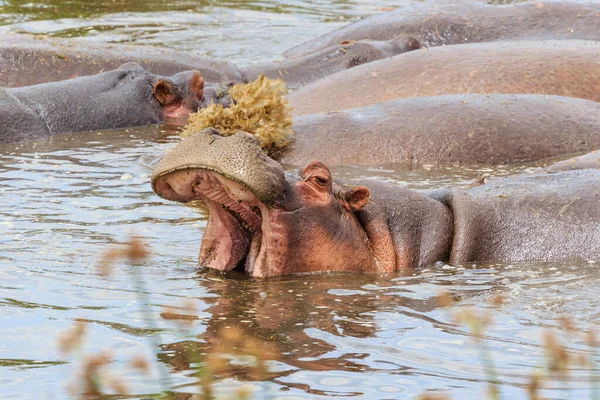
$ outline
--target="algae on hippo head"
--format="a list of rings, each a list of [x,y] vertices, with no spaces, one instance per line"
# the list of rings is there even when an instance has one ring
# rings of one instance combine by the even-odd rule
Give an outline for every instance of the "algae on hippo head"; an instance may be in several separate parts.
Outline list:
[[[182,133],[181,137],[188,137],[206,128],[216,128],[222,135],[229,136],[239,131],[247,132],[255,136],[263,149],[270,153],[287,146],[293,138],[291,108],[288,103],[283,97],[286,93],[285,84],[280,80],[269,79],[262,75],[253,82],[246,84],[239,84],[232,86],[229,92],[233,104],[226,108],[219,104],[211,104],[207,107],[190,116],[189,121]]]

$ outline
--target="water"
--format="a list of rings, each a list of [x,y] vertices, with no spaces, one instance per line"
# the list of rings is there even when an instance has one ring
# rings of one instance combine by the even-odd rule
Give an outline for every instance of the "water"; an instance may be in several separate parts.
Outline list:
[[[591,354],[581,334],[568,332],[558,319],[568,314],[579,328],[594,328],[600,309],[598,264],[585,262],[552,264],[539,263],[449,266],[439,263],[425,270],[389,276],[342,274],[285,277],[252,282],[244,277],[197,270],[197,252],[207,217],[202,209],[165,202],[150,190],[148,163],[177,142],[170,127],[153,127],[129,130],[58,136],[46,142],[0,146],[0,399],[58,399],[68,397],[66,386],[80,373],[79,361],[86,355],[110,347],[115,361],[109,365],[110,376],[123,378],[133,398],[153,397],[165,389],[164,375],[181,400],[199,392],[197,375],[204,364],[190,354],[201,354],[218,341],[219,331],[236,329],[277,346],[281,357],[269,363],[265,381],[254,380],[243,366],[244,358],[233,359],[236,368],[216,383],[216,394],[228,394],[246,382],[256,399],[345,397],[383,399],[413,398],[426,389],[449,392],[454,399],[481,398],[489,380],[480,363],[479,349],[468,327],[455,324],[451,310],[440,308],[436,299],[441,289],[451,292],[457,303],[490,314],[494,320],[478,343],[485,343],[497,368],[503,398],[526,398],[525,387],[534,368],[545,366],[541,334],[554,327],[572,355]],[[83,36],[83,40],[155,44],[227,58],[240,63],[275,59],[285,48],[396,3],[361,1],[213,2],[114,1],[29,3],[13,1],[0,2],[0,30],[15,30],[63,36]],[[371,169],[348,166],[333,169],[338,178],[369,176],[420,189],[467,184],[483,173],[498,175],[533,170],[535,165],[514,168],[432,167],[413,171],[389,165]],[[151,258],[135,269],[119,263],[108,280],[97,275],[98,257],[113,243],[127,240],[130,233],[141,236],[151,249]],[[590,398],[590,381],[600,373],[595,368],[574,366],[567,380],[554,379],[545,384],[544,396],[555,398]],[[64,357],[57,351],[57,337],[79,318],[89,323],[83,347],[73,355]],[[186,328],[158,316],[168,306],[181,306],[187,298],[193,299],[199,318]],[[129,360],[140,354],[150,360],[150,376],[130,371]],[[507,300],[500,309],[490,306],[490,299],[500,292]],[[150,317],[139,311],[142,304],[150,311]]]
[[[375,3],[368,0],[329,0],[245,1],[238,0],[220,1],[163,1],[159,0],[143,1],[137,0],[61,1],[30,2],[7,0],[0,3],[0,26],[0,33],[4,30],[62,37],[78,37],[84,40],[117,43],[129,43],[145,45],[158,45],[216,58],[225,58],[241,65],[254,62],[281,58],[280,53],[293,45],[328,32],[352,21],[396,5],[411,4],[411,0],[394,1],[386,0]]]

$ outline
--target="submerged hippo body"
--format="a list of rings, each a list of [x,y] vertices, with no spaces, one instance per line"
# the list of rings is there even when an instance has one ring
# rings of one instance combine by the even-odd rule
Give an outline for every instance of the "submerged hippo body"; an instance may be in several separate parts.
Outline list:
[[[600,40],[600,4],[592,1],[584,4],[580,2],[540,3],[536,2],[503,6],[461,1],[454,1],[443,4],[436,2],[423,2],[366,18],[292,48],[282,54],[287,57],[297,57],[348,40],[387,40],[397,35],[404,34],[414,36],[425,47],[504,40],[558,40],[569,39]]]
[[[358,107],[399,98],[469,93],[550,94],[600,101],[600,42],[565,41],[477,43],[433,48],[428,50],[417,50],[373,62],[333,74],[298,90],[287,97],[295,115],[322,113]]]
[[[282,163],[300,166],[314,159],[318,159],[330,165],[350,164],[365,165],[379,165],[389,163],[408,163],[447,164],[452,163],[493,165],[523,163],[600,148],[600,102],[557,96],[529,95],[491,95],[469,94],[410,98],[393,100],[368,106],[326,114],[314,114],[295,117],[293,123],[295,140],[292,145],[274,156]]]
[[[197,111],[204,99],[204,81],[198,71],[185,71],[167,78],[152,74],[134,63],[129,63],[116,70],[86,77],[25,87],[0,89],[0,143],[17,142],[42,139],[58,133],[99,130],[148,125],[160,122],[166,118],[186,117],[189,113]]]
[[[183,141],[159,163],[152,176],[153,190],[163,198],[183,202],[205,200],[210,214],[200,252],[200,265],[226,271],[239,267],[255,277],[334,270],[387,273],[403,269],[421,267],[440,260],[458,263],[481,261],[555,260],[577,258],[597,258],[600,254],[600,171],[593,169],[548,174],[524,175],[498,179],[480,186],[442,190],[430,195],[383,183],[369,183],[369,187],[346,185],[333,181],[328,168],[321,162],[311,162],[300,171],[299,176],[286,175],[280,164],[264,155],[255,138],[242,132],[227,138],[220,137],[214,130],[206,130]]]
[[[9,87],[29,86],[41,83],[70,79],[75,77],[92,75],[115,69],[128,62],[136,62],[146,69],[158,75],[169,76],[188,70],[199,70],[206,82],[220,82],[229,80],[237,82],[242,82],[241,72],[234,64],[221,60],[212,60],[193,55],[188,52],[183,52],[149,46],[108,45],[69,39],[46,38],[42,39],[23,34],[3,34],[0,44],[0,86]]]
[[[252,81],[262,74],[271,79],[282,79],[289,89],[295,89],[334,73],[373,61],[420,48],[418,41],[411,36],[401,35],[386,41],[379,41],[365,40],[334,45],[303,56],[278,62],[271,62],[252,65],[241,69],[246,81]]]
[[[212,60],[182,52],[155,48],[150,46],[104,45],[75,40],[55,39],[36,39],[29,35],[9,34],[0,46],[0,86],[11,87],[25,86],[95,74],[116,68],[126,62],[135,62],[152,72],[161,75],[170,75],[187,70],[196,69],[200,71],[207,82],[215,83],[229,81],[235,83],[254,81],[261,73],[272,79],[281,79],[287,84],[288,88],[295,89],[336,72],[375,60],[384,58],[419,48],[419,42],[411,36],[403,35],[384,41],[366,40],[335,45],[304,56],[279,62],[266,62],[245,67],[240,69],[232,63],[220,60]]]

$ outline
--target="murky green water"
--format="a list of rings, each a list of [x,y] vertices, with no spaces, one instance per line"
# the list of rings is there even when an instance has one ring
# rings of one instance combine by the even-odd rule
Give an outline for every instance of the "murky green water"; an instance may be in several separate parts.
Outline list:
[[[58,399],[67,397],[66,386],[79,373],[78,360],[85,354],[111,347],[116,362],[110,365],[111,375],[123,378],[134,398],[146,398],[164,390],[167,384],[184,400],[199,392],[196,374],[204,364],[189,355],[203,353],[221,329],[242,329],[245,333],[276,344],[283,355],[271,363],[266,381],[256,381],[240,366],[216,384],[217,393],[227,393],[247,381],[255,399],[347,397],[381,399],[413,398],[425,389],[448,390],[454,399],[482,398],[488,379],[480,364],[480,355],[468,328],[454,325],[451,313],[439,307],[435,299],[440,289],[450,290],[460,305],[474,305],[479,311],[488,310],[495,320],[482,338],[495,362],[504,399],[526,398],[525,386],[532,369],[545,366],[540,337],[543,330],[557,325],[559,316],[567,313],[579,327],[593,327],[600,311],[598,263],[491,265],[452,267],[441,264],[407,275],[379,276],[339,274],[289,277],[259,281],[196,270],[197,254],[207,215],[200,210],[164,201],[150,191],[147,163],[174,143],[158,126],[143,129],[61,136],[44,143],[0,146],[0,399]],[[399,2],[341,1],[224,2],[180,1],[29,2],[0,1],[0,29],[83,37],[88,40],[157,44],[245,62],[273,59],[287,47]],[[430,168],[413,172],[390,166],[367,169],[350,166],[334,169],[339,177],[373,176],[419,189],[467,183],[482,173],[501,174],[523,171],[528,168]],[[129,267],[120,264],[108,281],[95,273],[99,255],[112,242],[125,240],[130,233],[142,236],[152,250],[152,258],[131,275]],[[592,374],[589,366],[572,368],[568,380],[547,382],[545,395],[552,398],[588,398]],[[65,358],[58,354],[55,338],[78,318],[90,322],[82,353]],[[186,329],[158,317],[164,306],[181,305],[185,298],[194,298],[200,318]],[[587,346],[579,335],[558,330],[573,354],[587,354]],[[127,363],[139,353],[151,360],[150,377],[132,372]],[[499,292],[506,296],[506,303],[500,310],[490,307],[488,300]],[[150,310],[151,318],[139,312],[142,304]],[[146,285],[141,297],[135,282]]]

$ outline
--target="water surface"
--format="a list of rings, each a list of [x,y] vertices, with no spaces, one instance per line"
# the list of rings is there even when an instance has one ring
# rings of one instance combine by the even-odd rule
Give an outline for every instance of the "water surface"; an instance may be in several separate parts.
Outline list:
[[[16,399],[67,398],[66,385],[78,374],[81,356],[107,348],[113,349],[115,361],[110,367],[111,375],[123,378],[134,398],[154,396],[170,386],[183,400],[198,392],[196,373],[203,368],[203,360],[190,356],[204,353],[222,330],[235,329],[278,346],[282,357],[270,363],[266,381],[257,381],[241,366],[217,382],[217,393],[227,393],[246,381],[257,398],[312,398],[343,397],[384,399],[413,398],[425,389],[448,391],[455,399],[480,398],[487,385],[488,375],[480,366],[480,353],[468,328],[454,324],[451,313],[435,301],[441,289],[450,291],[458,304],[487,312],[495,319],[482,338],[494,360],[504,398],[526,398],[525,387],[532,369],[545,366],[540,337],[543,330],[558,326],[559,317],[567,313],[579,327],[594,327],[600,308],[597,290],[600,280],[597,265],[590,260],[552,264],[540,263],[450,266],[438,263],[423,271],[386,276],[342,274],[285,277],[256,282],[234,274],[227,275],[197,270],[197,254],[207,216],[202,209],[166,202],[151,192],[147,164],[177,142],[169,126],[58,136],[46,142],[0,146],[0,397]],[[39,2],[0,1],[0,30],[13,30],[102,41],[164,46],[227,58],[240,63],[276,59],[282,50],[380,9],[409,2],[330,1],[101,1]],[[368,177],[418,189],[468,184],[481,174],[499,175],[534,171],[536,167],[427,166],[414,170],[390,165],[369,168],[346,166],[333,169],[340,178]],[[134,270],[120,263],[109,280],[95,273],[99,255],[112,243],[126,240],[130,233],[141,236],[152,251],[151,258]],[[567,381],[555,380],[546,384],[545,396],[553,398],[589,398],[590,380],[599,372],[589,367],[574,367]],[[73,356],[63,357],[57,352],[56,339],[77,318],[89,322],[84,348]],[[159,317],[165,306],[181,305],[186,298],[194,299],[199,319],[186,329]],[[573,355],[590,353],[581,335],[566,332],[563,327],[556,328]],[[127,363],[139,353],[151,360],[150,377],[131,372]],[[488,301],[501,292],[507,303],[497,310]],[[150,317],[140,312],[140,308],[149,309]]]

